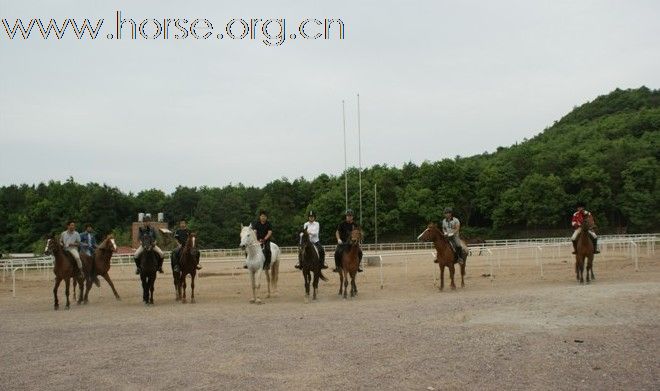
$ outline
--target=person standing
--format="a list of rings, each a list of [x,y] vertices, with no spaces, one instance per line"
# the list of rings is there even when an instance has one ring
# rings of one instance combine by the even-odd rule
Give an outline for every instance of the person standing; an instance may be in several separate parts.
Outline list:
[[[82,262],[80,256],[78,249],[80,245],[81,239],[80,235],[75,229],[75,222],[71,220],[72,221],[67,222],[67,229],[61,233],[60,238],[60,243],[63,247],[65,251],[69,252],[74,258],[79,270],[79,274],[81,278],[84,278]]]

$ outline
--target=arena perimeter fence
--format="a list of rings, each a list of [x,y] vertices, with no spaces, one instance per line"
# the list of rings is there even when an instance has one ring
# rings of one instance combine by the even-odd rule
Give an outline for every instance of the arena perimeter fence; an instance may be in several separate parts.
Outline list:
[[[519,262],[523,252],[528,256],[532,251],[535,266],[539,268],[540,278],[544,277],[544,260],[563,258],[570,253],[572,246],[569,238],[534,238],[526,239],[488,240],[480,244],[468,245],[471,257],[480,256],[485,257],[490,272],[488,277],[492,280],[500,269],[502,260],[514,259]],[[383,263],[399,259],[404,265],[406,278],[410,261],[429,260],[435,258],[433,242],[412,242],[410,243],[395,243],[361,244],[364,254],[363,263],[365,271],[362,278],[367,279],[372,267],[376,267],[382,290],[384,288]],[[604,235],[599,237],[599,246],[602,256],[613,254],[625,255],[634,263],[635,271],[639,271],[639,257],[640,247],[645,247],[647,255],[654,255],[656,242],[660,234],[619,235]],[[35,271],[46,280],[53,280],[53,256],[26,257],[0,259],[3,283],[10,277],[12,281],[12,295],[16,297],[16,279],[20,271],[25,281],[27,271]],[[205,265],[214,264],[233,264],[237,267],[232,268],[232,277],[242,273],[241,267],[245,257],[242,249],[200,249],[201,262]],[[122,254],[111,257],[111,265],[117,267],[135,266],[132,255]],[[280,261],[297,261],[298,248],[294,246],[285,246],[281,248]],[[328,260],[332,260],[335,245],[324,246]],[[433,282],[437,284],[440,269],[432,262],[433,272]],[[169,259],[169,252],[165,252],[166,260]],[[198,274],[203,275],[205,270],[199,270]],[[427,255],[428,259],[419,256]]]

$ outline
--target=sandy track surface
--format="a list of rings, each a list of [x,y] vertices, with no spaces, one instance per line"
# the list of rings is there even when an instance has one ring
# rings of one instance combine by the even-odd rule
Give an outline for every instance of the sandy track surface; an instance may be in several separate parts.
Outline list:
[[[640,272],[635,272],[631,261],[621,256],[604,256],[595,261],[596,283],[582,286],[576,284],[571,261],[546,260],[543,278],[530,253],[513,261],[503,260],[494,280],[481,275],[491,272],[484,256],[469,259],[466,288],[441,292],[433,284],[433,269],[428,255],[390,257],[383,268],[385,285],[381,290],[378,269],[372,266],[358,280],[359,297],[345,301],[337,297],[338,275],[327,272],[330,282],[321,284],[319,301],[304,305],[302,278],[289,261],[282,264],[278,295],[260,305],[248,304],[248,277],[233,265],[207,265],[197,284],[197,304],[176,304],[169,272],[156,280],[155,307],[142,305],[139,282],[130,269],[114,268],[110,271],[124,300],[116,302],[105,282],[90,294],[90,304],[59,311],[52,311],[52,283],[35,271],[18,283],[17,298],[11,298],[11,283],[0,284],[0,343],[1,349],[0,388],[5,389],[334,389],[619,389],[656,390],[660,388],[660,261],[656,255],[640,256]]]

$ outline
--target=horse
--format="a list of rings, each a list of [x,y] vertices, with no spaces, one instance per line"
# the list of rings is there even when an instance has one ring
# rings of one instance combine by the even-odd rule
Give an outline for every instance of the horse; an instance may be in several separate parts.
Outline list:
[[[47,240],[45,251],[46,255],[54,255],[54,266],[53,271],[55,275],[55,284],[53,289],[54,301],[54,309],[59,310],[58,290],[60,284],[64,279],[65,283],[66,305],[66,309],[70,308],[69,294],[70,282],[73,277],[82,288],[84,279],[80,276],[80,272],[76,262],[71,255],[64,250],[55,234],[52,234]],[[81,288],[78,301],[77,299],[77,304],[81,304],[83,297],[83,291]]]
[[[317,248],[315,246],[309,239],[309,235],[306,228],[301,231],[301,240],[299,250],[299,258],[302,272],[305,284],[305,301],[309,303],[310,287],[310,282],[312,282],[313,290],[313,300],[317,300],[317,292],[319,279],[325,281],[329,280],[322,274],[322,266]],[[314,273],[313,282],[311,274]]]
[[[350,274],[351,288],[350,296],[352,297],[356,296],[358,292],[355,281],[355,277],[358,271],[359,261],[360,242],[362,238],[362,233],[360,229],[354,228],[351,233],[351,237],[348,245],[348,249],[342,253],[341,266],[339,272],[340,278],[340,282],[338,295],[343,295],[344,300],[347,298],[348,284],[348,278]]]
[[[273,285],[273,291],[277,293],[277,285],[279,270],[279,262],[280,248],[274,243],[270,242],[271,250],[271,264],[269,269],[263,269],[265,258],[263,251],[254,231],[251,226],[243,226],[241,223],[241,229],[240,236],[241,240],[239,246],[246,251],[247,255],[246,260],[246,264],[250,275],[252,291],[252,297],[249,301],[252,303],[262,304],[262,301],[259,296],[260,282],[262,270],[266,275],[268,290],[267,298],[271,297],[271,281]]]
[[[113,235],[110,233],[96,249],[93,257],[86,256],[83,260],[83,267],[89,276],[86,282],[84,298],[84,304],[88,304],[88,296],[93,283],[100,287],[98,275],[102,276],[110,286],[117,301],[120,301],[121,299],[108,273],[111,265],[110,262],[112,255],[116,250],[117,246]],[[74,285],[74,293],[75,291],[75,283]]]
[[[185,244],[181,249],[179,254],[180,272],[174,272],[174,282],[177,293],[176,300],[186,304],[186,276],[191,275],[191,303],[195,303],[194,291],[195,287],[195,279],[197,270],[197,266],[199,262],[200,254],[196,246],[196,233],[190,233]]]
[[[585,259],[587,259],[586,266],[586,282],[590,284],[590,278],[595,279],[593,271],[593,261],[595,249],[589,232],[594,226],[593,217],[590,216],[582,223],[580,231],[576,240],[577,243],[576,248],[577,250],[575,255],[576,261],[575,266],[576,274],[576,278],[579,283],[584,283],[584,273]]]
[[[159,256],[154,250],[154,241],[148,234],[142,237],[142,244],[144,251],[141,253],[138,261],[140,265],[140,278],[142,283],[143,293],[143,302],[147,305],[154,305],[153,295],[156,276],[159,266]]]
[[[434,223],[429,224],[424,232],[418,236],[418,240],[433,242],[436,249],[437,259],[440,269],[440,285],[439,289],[441,292],[444,288],[444,270],[446,266],[449,270],[451,283],[450,284],[452,290],[456,289],[454,278],[455,271],[454,262],[454,251],[448,240]],[[461,276],[461,288],[465,286],[464,280],[465,272],[465,266],[468,254],[462,254],[464,261],[460,266]],[[465,242],[461,241],[463,249],[467,249]]]

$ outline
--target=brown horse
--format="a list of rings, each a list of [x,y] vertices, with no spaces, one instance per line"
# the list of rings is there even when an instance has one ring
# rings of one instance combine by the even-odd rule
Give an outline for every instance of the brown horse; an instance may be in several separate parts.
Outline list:
[[[47,240],[45,253],[54,256],[54,267],[53,271],[55,275],[55,284],[53,289],[54,301],[54,309],[59,310],[58,289],[63,279],[65,281],[66,309],[70,309],[69,292],[71,279],[77,280],[79,285],[83,287],[83,278],[80,277],[80,272],[76,263],[72,256],[64,250],[55,234],[52,234]],[[81,288],[79,297],[77,304],[81,304],[83,297],[83,292]]]
[[[195,287],[195,279],[197,270],[197,266],[199,263],[200,254],[196,246],[196,233],[190,233],[188,237],[185,245],[181,248],[179,257],[180,269],[179,273],[174,272],[174,282],[177,294],[176,300],[186,303],[186,276],[191,275],[191,303],[195,303],[194,291]]]
[[[359,264],[359,260],[360,242],[362,238],[362,231],[356,228],[352,230],[350,239],[347,250],[343,252],[341,266],[339,271],[340,279],[339,295],[343,294],[343,298],[347,299],[348,281],[349,274],[351,279],[351,290],[350,294],[352,298],[358,293],[355,281],[355,277],[357,273]]]
[[[455,271],[454,262],[454,251],[448,240],[435,224],[430,223],[423,233],[417,238],[420,240],[433,242],[436,249],[437,259],[440,269],[440,288],[441,292],[444,288],[444,270],[446,266],[449,270],[451,283],[450,284],[452,290],[456,289],[454,278]],[[465,286],[464,282],[465,270],[465,262],[460,265],[461,275],[461,287]],[[462,254],[464,260],[466,262],[467,254]],[[467,248],[466,244],[462,242],[463,249]]]
[[[99,286],[98,275],[102,276],[107,282],[111,288],[117,301],[121,299],[108,273],[111,265],[110,261],[113,253],[117,248],[113,234],[109,234],[103,241],[96,249],[93,258],[85,255],[83,262],[83,267],[86,273],[89,277],[86,281],[86,287],[84,297],[84,304],[88,304],[88,296],[93,283]],[[75,283],[74,285],[74,293],[75,291]],[[81,253],[81,258],[84,256]]]
[[[310,240],[306,227],[301,233],[301,240],[299,250],[299,259],[304,280],[306,296],[305,294],[305,301],[308,302],[310,294],[310,282],[313,288],[313,293],[312,300],[316,300],[319,279],[325,281],[329,280],[322,274],[322,265],[319,257],[319,253],[314,244]],[[312,279],[312,272],[314,276]]]
[[[577,243],[576,247],[577,249],[575,257],[576,259],[575,267],[576,273],[576,278],[580,283],[584,283],[584,273],[585,259],[587,259],[586,266],[586,282],[590,284],[590,274],[592,279],[595,279],[593,271],[594,246],[589,232],[594,226],[594,221],[592,216],[588,216],[584,221],[582,225],[576,241]]]

